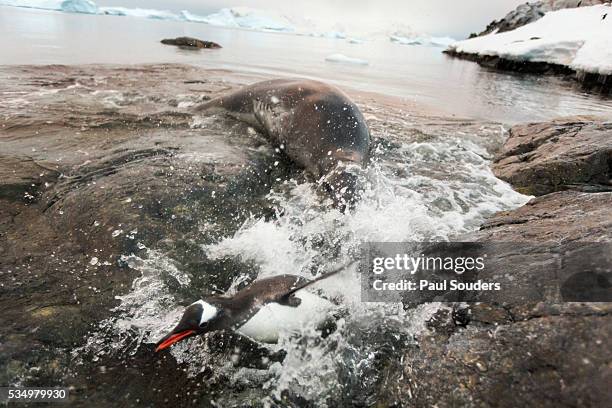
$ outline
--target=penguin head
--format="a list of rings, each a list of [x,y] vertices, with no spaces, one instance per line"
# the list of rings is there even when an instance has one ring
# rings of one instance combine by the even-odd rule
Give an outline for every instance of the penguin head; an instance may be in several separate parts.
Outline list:
[[[179,341],[195,335],[200,335],[210,331],[211,325],[222,316],[221,309],[203,300],[198,300],[187,307],[184,312],[179,322],[176,327],[156,344],[156,352],[163,350],[171,346],[175,343]]]

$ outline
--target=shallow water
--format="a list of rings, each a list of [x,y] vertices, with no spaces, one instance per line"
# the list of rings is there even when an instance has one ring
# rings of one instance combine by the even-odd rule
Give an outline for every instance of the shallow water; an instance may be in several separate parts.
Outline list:
[[[442,48],[400,45],[383,39],[350,45],[346,40],[326,39],[292,35],[219,28],[202,24],[151,20],[128,17],[81,15],[0,6],[0,64],[79,64],[100,63],[127,64],[157,62],[174,62],[274,75],[293,75],[318,78],[359,89],[399,96],[457,116],[487,119],[507,123],[542,120],[564,115],[585,114],[612,114],[612,100],[581,92],[574,84],[556,78],[493,72],[470,62],[450,58],[441,53]],[[224,49],[209,51],[190,51],[160,44],[160,39],[184,35],[220,42]],[[370,62],[367,66],[325,62],[326,56],[339,53]]]

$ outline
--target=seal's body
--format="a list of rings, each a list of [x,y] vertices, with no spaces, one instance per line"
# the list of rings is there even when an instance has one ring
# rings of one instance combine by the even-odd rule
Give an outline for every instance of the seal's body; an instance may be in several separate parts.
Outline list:
[[[370,145],[370,134],[364,118],[356,105],[338,88],[318,81],[299,79],[275,79],[254,84],[209,101],[196,108],[196,112],[223,112],[254,127],[265,135],[270,141],[281,149],[292,160],[322,182],[329,191],[337,204],[344,199],[352,201],[355,193],[355,176],[346,172],[346,167],[352,164],[362,167],[367,164]]]
[[[296,292],[319,281],[346,269],[342,267],[312,280],[296,275],[280,275],[256,281],[232,296],[211,296],[193,303],[187,307],[181,319],[175,328],[157,343],[156,351],[160,351],[185,338],[213,331],[229,329],[238,329],[246,323],[266,304],[273,303],[291,307],[296,307],[300,305],[301,300],[295,296]]]

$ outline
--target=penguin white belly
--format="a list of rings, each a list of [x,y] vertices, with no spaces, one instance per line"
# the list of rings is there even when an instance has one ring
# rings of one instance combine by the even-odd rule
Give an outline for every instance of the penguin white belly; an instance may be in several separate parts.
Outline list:
[[[334,308],[334,304],[327,300],[311,293],[304,291],[298,291],[295,296],[301,299],[301,304],[297,307],[283,306],[277,303],[269,303],[262,308],[246,323],[237,330],[237,332],[259,342],[273,343],[277,342],[281,332],[296,331],[310,324],[317,325],[325,320],[328,316],[328,312]]]

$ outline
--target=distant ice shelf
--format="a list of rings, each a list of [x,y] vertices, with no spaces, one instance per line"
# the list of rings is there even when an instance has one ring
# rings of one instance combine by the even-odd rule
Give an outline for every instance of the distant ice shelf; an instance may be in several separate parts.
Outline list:
[[[315,22],[303,17],[290,17],[271,10],[264,10],[248,7],[236,7],[222,8],[217,12],[203,16],[195,14],[187,10],[176,12],[165,10],[121,7],[123,6],[99,7],[93,0],[0,0],[0,6],[7,6],[31,8],[73,13],[121,16],[208,24],[215,26],[259,31],[278,32],[347,41],[352,44],[360,44],[366,40],[370,41],[375,39],[384,38],[400,44],[418,45],[434,47],[447,46],[453,39],[442,37],[438,38],[425,35],[395,33],[391,36],[388,32],[395,32],[394,28],[397,24],[386,25],[372,35],[362,33],[359,29],[350,33],[341,28],[320,27]]]

